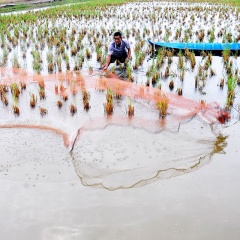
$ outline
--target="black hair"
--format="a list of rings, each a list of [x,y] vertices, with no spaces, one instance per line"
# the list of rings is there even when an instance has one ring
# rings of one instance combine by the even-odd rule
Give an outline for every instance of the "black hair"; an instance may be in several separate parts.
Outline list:
[[[121,31],[120,33],[119,31],[114,33],[114,37],[119,36],[121,39],[122,37]]]

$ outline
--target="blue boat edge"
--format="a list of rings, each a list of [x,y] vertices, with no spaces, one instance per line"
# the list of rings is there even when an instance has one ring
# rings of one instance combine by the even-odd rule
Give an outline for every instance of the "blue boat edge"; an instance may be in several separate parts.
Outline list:
[[[177,51],[188,49],[191,51],[208,51],[217,52],[221,51],[228,50],[236,52],[240,52],[240,43],[194,43],[174,42],[175,43],[167,42],[154,42],[149,39],[147,39],[150,45],[155,46],[155,48],[165,48],[179,50]]]

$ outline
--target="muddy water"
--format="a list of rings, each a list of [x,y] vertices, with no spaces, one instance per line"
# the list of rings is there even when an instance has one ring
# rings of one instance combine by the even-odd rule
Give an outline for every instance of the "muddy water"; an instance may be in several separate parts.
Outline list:
[[[61,139],[54,134],[33,130],[22,131],[10,130],[1,130],[1,164],[2,170],[0,174],[1,195],[0,202],[1,215],[0,219],[1,227],[0,239],[157,239],[161,238],[170,239],[239,239],[240,233],[240,227],[238,219],[240,212],[238,205],[240,194],[238,184],[239,180],[239,122],[221,130],[223,136],[229,136],[218,145],[214,144],[214,137],[208,133],[208,144],[201,140],[201,130],[195,137],[192,124],[188,124],[188,132],[193,134],[183,137],[180,130],[181,139],[177,135],[160,134],[146,141],[146,146],[161,148],[163,146],[154,146],[151,141],[159,141],[164,145],[162,139],[171,140],[172,151],[162,153],[169,156],[175,152],[183,158],[192,154],[186,151],[190,150],[197,151],[200,155],[204,152],[210,152],[214,153],[202,167],[197,170],[178,176],[152,182],[140,187],[134,187],[112,191],[97,187],[86,187],[82,185],[76,167],[85,174],[86,179],[96,181],[96,176],[106,177],[105,182],[114,186],[113,181],[123,182],[136,180],[140,176],[146,176],[146,171],[136,171],[137,162],[131,160],[119,164],[114,157],[114,143],[107,137],[114,127],[100,133],[104,141],[110,141],[108,155],[112,154],[113,161],[105,160],[96,168],[94,161],[84,166],[84,159],[80,159],[82,166],[74,166],[69,154],[64,147]],[[176,157],[169,162],[160,158],[158,164],[149,158],[139,162],[141,167],[179,166],[180,160]],[[189,139],[189,146],[196,146],[191,139],[197,142],[197,137],[203,149],[186,149],[185,143],[182,150],[177,149],[182,145],[179,141]],[[114,170],[124,169],[133,170],[132,174],[125,173],[119,178],[109,171],[110,166]],[[129,129],[129,133],[134,138],[142,136],[148,137],[146,133],[134,133],[134,129]],[[82,134],[83,142],[88,140],[92,133]],[[193,164],[189,161],[180,163],[181,167]],[[81,146],[80,141],[74,155],[82,155],[78,150]],[[96,138],[91,140],[96,146],[99,136],[95,132]],[[138,141],[141,146],[141,139],[136,139],[131,145]],[[89,167],[95,167],[95,171],[89,171]],[[53,159],[52,152],[59,157]],[[15,135],[14,139],[9,138],[10,134]],[[139,159],[144,158],[144,150]],[[29,149],[23,153],[23,147]],[[7,161],[3,168],[3,160]],[[29,143],[29,136],[33,139]],[[109,168],[102,168],[109,164]],[[186,132],[187,126],[182,133]],[[91,149],[86,146],[86,150]],[[117,130],[114,135],[118,134]]]
[[[10,106],[0,106],[0,187],[1,191],[0,206],[0,239],[50,239],[157,239],[203,239],[238,240],[240,236],[239,211],[238,203],[240,199],[239,183],[240,177],[239,148],[239,113],[232,110],[232,120],[226,126],[210,125],[199,116],[186,118],[185,121],[176,120],[177,109],[170,109],[166,121],[159,121],[158,111],[145,100],[133,100],[135,111],[134,119],[129,120],[126,115],[126,106],[129,100],[125,97],[115,101],[114,115],[109,120],[104,114],[103,105],[106,94],[89,88],[91,109],[86,113],[83,108],[81,92],[69,96],[69,100],[63,103],[62,109],[57,109],[56,102],[61,98],[54,94],[54,84],[60,84],[59,80],[53,81],[46,81],[46,100],[38,100],[36,109],[31,109],[29,105],[30,93],[38,94],[38,83],[30,83],[19,99],[20,116],[16,117],[12,112],[13,100],[10,91],[7,95]],[[197,68],[193,72],[186,70],[185,81],[179,81],[179,73],[175,78],[175,89],[182,86],[184,96],[198,101],[202,99],[212,102],[216,101],[222,106],[226,103],[227,86],[222,90],[218,88],[219,79],[224,76],[221,57],[213,57],[213,68],[217,74],[207,80],[204,92],[194,91],[194,78],[197,73]],[[145,72],[152,62],[145,59],[144,68],[134,72],[135,80],[138,84],[145,83],[146,79]],[[26,67],[30,73],[32,70],[31,45],[27,52]],[[234,23],[238,22],[230,18],[226,23],[222,20],[220,27],[232,26],[231,31],[235,34]],[[43,51],[44,61],[42,73],[47,73],[47,48]],[[69,110],[71,102],[77,105],[77,113],[72,117]],[[86,61],[84,67],[97,66],[94,54],[92,60]],[[170,79],[161,79],[162,89],[167,91]],[[10,54],[8,63],[11,67],[11,60],[14,53],[21,55],[21,48],[17,48]],[[39,107],[45,107],[49,111],[45,117],[40,117]],[[171,70],[178,73],[177,60],[174,56]],[[239,59],[232,58],[234,67],[239,68]],[[234,105],[237,109],[239,103],[239,93],[237,93]],[[67,25],[70,20],[59,19],[55,27],[65,21]],[[127,27],[121,22],[116,22],[116,28]],[[89,22],[89,28],[95,28],[96,20]],[[197,67],[204,62],[201,57],[197,57]],[[204,23],[199,20],[195,27],[203,28]],[[80,21],[72,21],[71,27],[77,27]],[[110,21],[106,26],[109,30],[113,29]],[[130,7],[149,7],[148,3],[142,5]],[[130,37],[130,41],[134,47],[134,37]],[[104,40],[108,42],[113,39],[109,36]],[[120,7],[118,16],[123,18]],[[85,26],[86,21],[82,19],[80,23]],[[180,109],[178,114],[181,115],[185,109]],[[84,47],[89,47],[85,38]],[[71,69],[75,59],[71,60]],[[159,40],[163,40],[164,30],[162,35]],[[167,67],[165,62],[162,71]],[[75,146],[71,145],[76,138]],[[167,19],[163,24],[168,25]],[[176,30],[177,24],[172,29]]]

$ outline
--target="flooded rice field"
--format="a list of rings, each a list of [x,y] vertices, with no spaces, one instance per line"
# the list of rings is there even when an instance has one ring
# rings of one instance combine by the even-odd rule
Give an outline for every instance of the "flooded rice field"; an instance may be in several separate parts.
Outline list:
[[[226,49],[221,56],[202,51],[199,57],[187,49],[178,53],[163,48],[154,53],[146,40],[177,42],[238,42],[240,38],[240,10],[222,5],[173,2],[139,2],[111,6],[80,4],[9,15],[1,15],[0,52],[0,179],[1,239],[160,239],[239,239],[240,231],[238,203],[240,199],[239,183],[240,95],[240,57]],[[119,30],[123,33],[123,37],[129,41],[132,49],[132,57],[127,66],[111,64],[106,72],[99,69],[105,62],[109,45],[113,40],[113,33]]]

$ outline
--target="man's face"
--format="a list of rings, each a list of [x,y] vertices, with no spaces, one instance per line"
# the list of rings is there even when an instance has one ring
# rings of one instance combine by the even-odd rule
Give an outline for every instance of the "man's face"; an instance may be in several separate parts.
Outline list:
[[[114,36],[114,40],[117,45],[119,45],[121,42],[121,37],[119,36]]]

